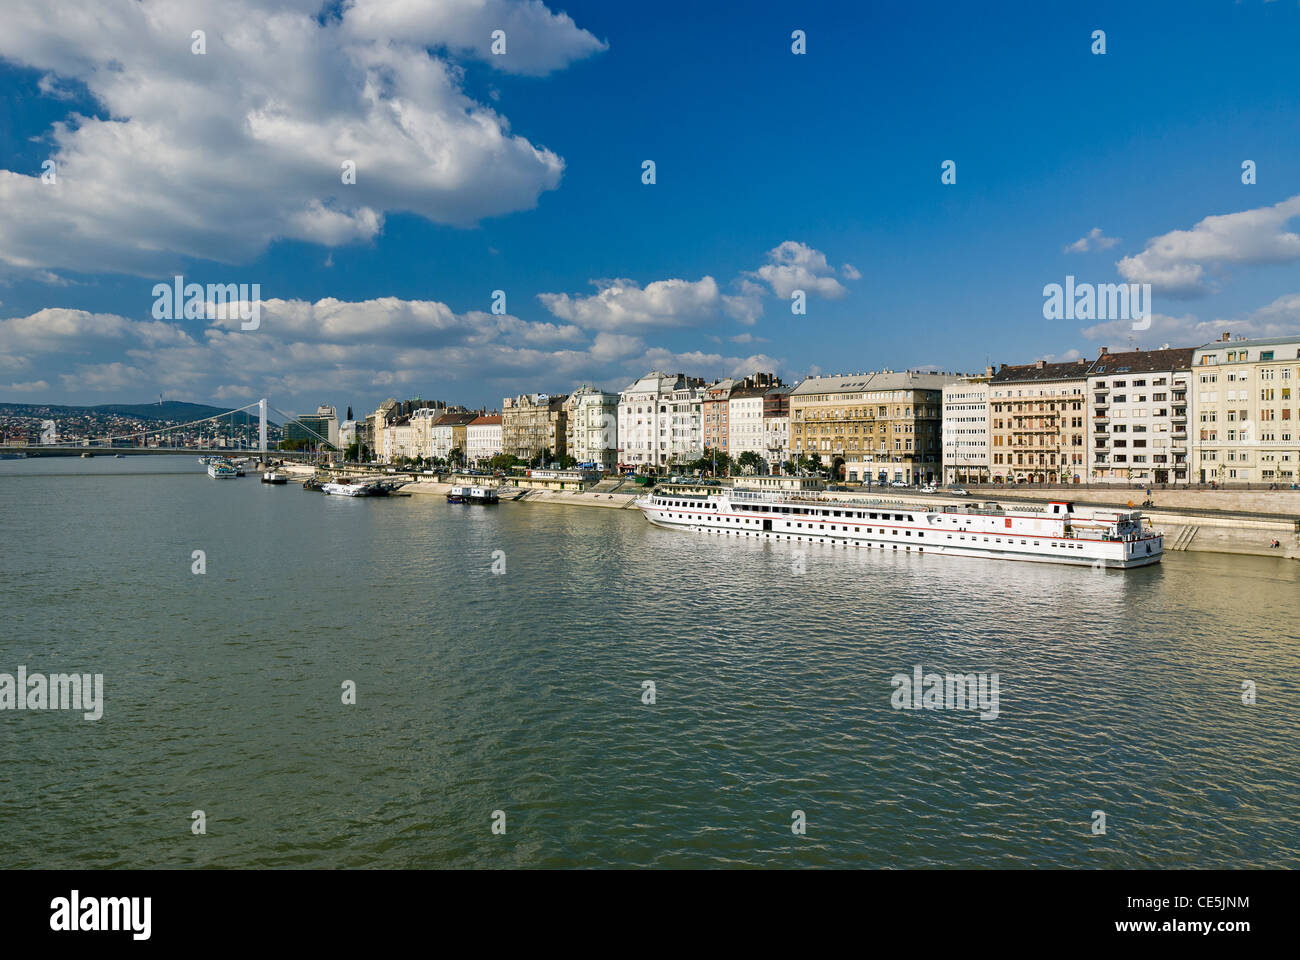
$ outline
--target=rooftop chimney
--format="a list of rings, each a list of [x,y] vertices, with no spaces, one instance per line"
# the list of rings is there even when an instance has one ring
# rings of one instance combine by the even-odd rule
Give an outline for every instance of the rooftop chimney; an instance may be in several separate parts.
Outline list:
[[[1046,360],[1040,359],[1035,362],[1035,367],[1040,370],[1045,368]]]
[[[1221,342],[1228,342],[1230,339],[1230,333],[1225,331],[1222,335]]]
[[[1099,352],[1099,358],[1108,355],[1108,346],[1101,346]]]

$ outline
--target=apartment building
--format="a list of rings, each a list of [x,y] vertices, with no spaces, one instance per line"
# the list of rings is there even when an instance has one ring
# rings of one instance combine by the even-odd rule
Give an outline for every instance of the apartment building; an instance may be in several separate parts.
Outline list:
[[[544,451],[548,451],[554,460],[567,454],[567,417],[565,405],[568,395],[550,395],[538,393],[503,399],[502,409],[502,451],[524,460],[531,460]]]
[[[776,385],[745,385],[733,387],[728,406],[730,456],[735,460],[745,453],[752,452],[762,459],[763,465],[758,472],[766,473],[778,468],[787,446],[789,389],[776,380]]]
[[[1297,427],[1300,411],[1297,389],[1300,385],[1300,337],[1232,340],[1226,332],[1221,340],[1195,348],[1191,366],[1193,479],[1205,482],[1296,483],[1300,454]]]
[[[430,456],[443,460],[454,458],[462,461],[467,459],[467,428],[480,414],[472,412],[446,413],[434,422],[431,433],[431,449]]]
[[[1025,365],[1002,365],[989,381],[991,473],[994,482],[1070,483],[1084,481],[1087,476],[1087,405],[1086,390],[1090,360],[1081,359],[1065,363],[1051,363],[1041,360]]]
[[[619,394],[584,385],[572,393],[567,401],[566,424],[566,445],[568,454],[581,464],[592,464],[601,469],[614,470],[618,460],[617,430]]]
[[[657,471],[669,465],[699,458],[704,451],[702,409],[705,384],[702,379],[687,377],[681,373],[669,375],[659,371],[651,371],[621,391],[618,407],[617,443],[619,468]]]
[[[465,448],[468,464],[479,465],[502,453],[502,418],[498,413],[480,415],[471,420],[466,428]]]
[[[1111,353],[1104,347],[1089,369],[1087,379],[1087,422],[1089,427],[1087,473],[1091,483],[1189,483],[1188,406],[1194,347]]]
[[[972,483],[989,483],[991,475],[989,408],[990,381],[995,370],[989,366],[983,375],[962,378],[944,387],[942,397],[943,479],[948,484]]]
[[[730,398],[732,390],[739,384],[734,378],[726,378],[704,388],[701,404],[701,417],[703,429],[703,449],[729,453],[729,439]]]
[[[794,457],[818,455],[823,465],[830,467],[832,478],[854,481],[923,483],[936,481],[942,469],[941,425],[943,387],[959,378],[956,374],[884,371],[870,373],[809,377],[792,390],[789,396],[790,453]]]

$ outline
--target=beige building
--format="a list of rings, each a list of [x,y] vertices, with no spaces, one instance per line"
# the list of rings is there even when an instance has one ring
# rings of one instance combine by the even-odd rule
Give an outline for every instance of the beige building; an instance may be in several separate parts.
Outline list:
[[[1075,362],[1051,363],[1041,360],[1025,365],[1002,365],[989,381],[991,471],[994,482],[1068,483],[1085,481],[1087,477],[1086,386],[1090,361],[1081,359]]]
[[[467,458],[467,431],[469,424],[477,418],[479,414],[472,412],[448,413],[437,419],[432,426],[432,443],[431,456],[443,460],[454,458],[459,462],[465,462]]]
[[[565,406],[567,395],[527,394],[504,399],[502,407],[502,440],[503,452],[529,461],[547,450],[554,460],[567,454],[566,428],[567,422]]]
[[[881,483],[903,482],[910,484],[936,481],[941,471],[941,434],[942,392],[945,385],[958,379],[956,374],[886,371],[861,374],[809,377],[792,390],[789,396],[790,455],[794,457],[818,455],[822,464],[830,468],[832,479]]]
[[[1191,373],[1194,478],[1200,481],[1226,483],[1241,482],[1289,485],[1296,482],[1300,455],[1297,426],[1300,415],[1300,337],[1232,340],[1225,333],[1222,340],[1194,349]]]
[[[1194,348],[1125,351],[1112,354],[1103,346],[1098,359],[1091,364],[1087,377],[1088,479],[1098,483],[1187,483],[1189,479],[1188,415],[1189,385]]]

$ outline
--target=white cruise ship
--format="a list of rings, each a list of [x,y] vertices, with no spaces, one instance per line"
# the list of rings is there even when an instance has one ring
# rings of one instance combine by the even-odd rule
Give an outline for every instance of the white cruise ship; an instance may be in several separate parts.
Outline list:
[[[891,499],[833,498],[815,489],[762,490],[714,488],[667,484],[634,502],[652,524],[704,533],[918,553],[1043,562],[1123,569],[1159,563],[1163,552],[1163,535],[1146,527],[1141,511],[1100,509],[1077,512],[1069,501],[1050,501],[1046,506],[932,502],[914,503]]]

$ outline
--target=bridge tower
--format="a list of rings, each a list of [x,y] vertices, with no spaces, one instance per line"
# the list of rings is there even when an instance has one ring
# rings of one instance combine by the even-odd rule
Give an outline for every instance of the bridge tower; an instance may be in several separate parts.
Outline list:
[[[262,398],[259,402],[259,452],[265,456],[267,450],[267,402],[266,398]]]

